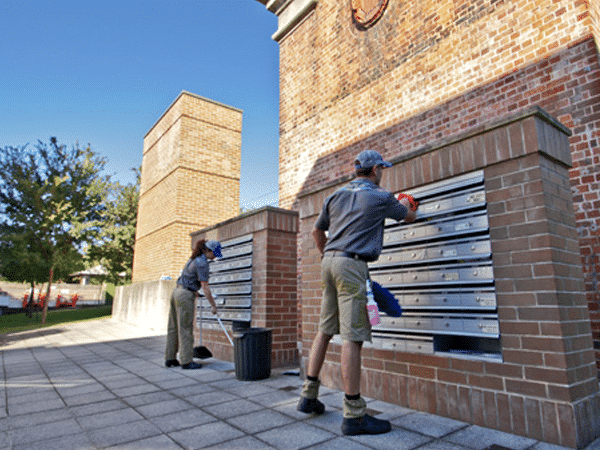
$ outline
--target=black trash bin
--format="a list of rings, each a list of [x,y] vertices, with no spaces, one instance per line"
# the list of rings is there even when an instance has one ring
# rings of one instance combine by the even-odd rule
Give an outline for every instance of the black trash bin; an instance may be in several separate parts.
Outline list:
[[[249,328],[245,330],[233,333],[234,343],[234,353],[236,378],[241,381],[250,381],[266,379],[270,377],[271,365],[272,330],[263,328]]]

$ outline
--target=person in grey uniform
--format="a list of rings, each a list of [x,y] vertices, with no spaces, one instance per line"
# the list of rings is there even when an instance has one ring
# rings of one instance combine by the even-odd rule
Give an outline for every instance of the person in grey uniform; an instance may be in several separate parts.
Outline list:
[[[399,221],[412,222],[416,216],[407,199],[397,200],[393,194],[380,187],[384,167],[392,167],[377,151],[365,150],[357,156],[355,162],[356,178],[327,198],[317,219],[312,234],[318,248],[322,255],[321,272],[323,295],[321,306],[319,330],[312,344],[304,385],[297,409],[305,413],[323,414],[325,406],[318,399],[319,382],[318,377],[324,361],[329,342],[333,335],[339,334],[342,340],[341,369],[345,395],[343,403],[343,420],[341,428],[344,435],[373,434],[385,433],[392,429],[389,421],[381,420],[366,414],[366,403],[360,395],[361,349],[364,341],[371,341],[371,328],[366,309],[366,281],[368,277],[368,262],[377,260],[382,250],[385,218],[390,218]]]
[[[165,356],[165,367],[173,367],[181,365],[182,369],[199,369],[203,366],[193,361],[193,322],[195,315],[195,305],[199,289],[202,288],[204,295],[210,303],[213,314],[217,314],[216,304],[209,285],[209,261],[222,256],[220,242],[212,240],[199,240],[196,244],[190,258],[184,267],[180,276],[177,281],[177,285],[171,296]],[[176,358],[178,351],[181,362]]]

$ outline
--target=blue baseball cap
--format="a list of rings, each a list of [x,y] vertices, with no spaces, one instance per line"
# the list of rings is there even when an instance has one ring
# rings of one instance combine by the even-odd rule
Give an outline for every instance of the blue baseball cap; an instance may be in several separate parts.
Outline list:
[[[220,258],[222,257],[221,249],[222,249],[220,242],[213,240],[207,240],[205,244],[206,248],[207,248],[212,251],[215,256],[215,257]]]
[[[355,164],[355,169],[365,169],[373,167],[380,165],[384,167],[392,167],[392,164],[384,160],[380,153],[376,151],[372,150],[364,150],[356,157]]]

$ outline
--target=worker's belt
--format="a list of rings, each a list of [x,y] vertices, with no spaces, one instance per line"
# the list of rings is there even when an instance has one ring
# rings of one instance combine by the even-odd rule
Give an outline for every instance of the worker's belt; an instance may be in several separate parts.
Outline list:
[[[178,284],[177,287],[187,290],[193,293],[196,293],[197,291],[191,288],[185,287],[181,285]]]
[[[339,256],[353,259],[362,261],[366,262],[370,261],[368,259],[358,254],[343,251],[335,250],[328,250],[326,253],[332,256]]]

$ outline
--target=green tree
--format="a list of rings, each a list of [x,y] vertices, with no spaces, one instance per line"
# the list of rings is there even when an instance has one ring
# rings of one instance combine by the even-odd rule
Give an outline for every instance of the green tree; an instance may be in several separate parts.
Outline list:
[[[140,180],[140,169],[134,169],[136,180],[133,184],[122,185],[118,182],[108,185],[104,193],[104,202],[106,207],[101,213],[101,224],[97,241],[87,251],[88,261],[100,263],[109,273],[106,280],[117,285],[131,281],[139,196]]]
[[[78,144],[69,148],[59,144],[54,136],[48,145],[40,141],[32,148],[28,145],[17,147],[8,146],[0,149],[0,252],[3,258],[0,262],[0,273],[9,280],[36,283],[48,283],[48,294],[54,278],[62,278],[79,268],[81,259],[78,253],[86,243],[91,242],[98,234],[98,226],[104,207],[102,194],[110,180],[100,175],[105,165],[105,160],[94,153],[89,146],[82,150]],[[45,302],[41,323],[45,323],[48,302]]]

